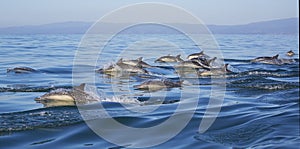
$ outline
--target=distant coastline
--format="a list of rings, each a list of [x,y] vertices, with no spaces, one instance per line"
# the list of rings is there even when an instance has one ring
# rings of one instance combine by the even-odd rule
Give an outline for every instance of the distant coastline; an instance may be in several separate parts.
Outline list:
[[[282,19],[267,21],[256,22],[242,25],[207,25],[211,32],[215,34],[299,34],[299,18],[290,18],[286,19]],[[40,25],[36,25],[20,26],[0,28],[0,34],[84,34],[89,28],[93,23],[91,22],[63,22],[61,23],[56,23]],[[172,34],[172,32],[159,29],[157,26],[148,26],[141,29],[137,28],[136,30],[132,30],[125,33],[130,34],[158,34],[156,33],[165,34]],[[189,33],[193,33],[199,27],[193,24],[175,24],[178,26],[188,29]],[[102,33],[109,33],[115,28],[123,24],[108,23],[104,25],[106,31]]]

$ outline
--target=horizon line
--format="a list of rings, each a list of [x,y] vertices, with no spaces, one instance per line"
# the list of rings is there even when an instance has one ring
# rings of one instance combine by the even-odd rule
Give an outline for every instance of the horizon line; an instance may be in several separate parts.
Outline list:
[[[55,24],[70,23],[90,23],[91,25],[97,22],[95,21],[71,21],[72,20],[68,21],[56,22],[50,23],[36,24],[20,25],[8,26],[0,27],[2,29],[6,28],[23,27],[30,27],[39,26]],[[228,25],[224,24],[205,24],[204,22],[204,25],[209,26],[232,26],[247,25],[251,24],[264,22],[275,21],[291,19],[295,19],[299,20],[299,17],[290,17],[288,18],[284,18],[265,20],[260,21],[252,22],[241,24],[232,24]],[[103,23],[114,24],[126,24],[126,22],[116,23],[118,22],[105,22]],[[175,23],[169,23],[172,24],[182,24],[184,23],[179,23],[173,22]]]

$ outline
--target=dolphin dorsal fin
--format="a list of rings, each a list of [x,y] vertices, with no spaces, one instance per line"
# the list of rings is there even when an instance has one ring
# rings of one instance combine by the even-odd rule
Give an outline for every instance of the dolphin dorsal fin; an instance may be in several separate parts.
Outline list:
[[[217,57],[215,57],[209,60],[208,59],[208,63],[209,65],[217,59]]]
[[[278,53],[277,55],[273,56],[272,59],[278,59],[279,55]]]
[[[225,70],[224,71],[228,73],[230,73],[234,72],[228,69],[229,64],[228,63],[224,65]]]
[[[183,84],[184,80],[180,80],[179,83],[181,86]]]
[[[204,51],[201,51],[200,54],[204,54]]]
[[[124,58],[120,58],[117,62],[117,64],[118,64],[122,63],[123,59]]]
[[[137,58],[138,61],[141,62],[143,58],[144,57],[141,57]]]
[[[223,67],[222,70],[226,72],[227,72],[228,68],[228,65],[230,64],[226,63]]]
[[[74,87],[79,90],[84,91],[86,84],[87,83],[83,83],[79,85],[80,86]]]
[[[185,60],[181,59],[181,55],[180,54],[176,56],[176,58],[177,62],[181,62]]]

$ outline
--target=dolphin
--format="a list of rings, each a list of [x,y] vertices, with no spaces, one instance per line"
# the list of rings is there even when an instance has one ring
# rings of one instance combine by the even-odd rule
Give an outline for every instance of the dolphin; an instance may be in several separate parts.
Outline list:
[[[279,55],[278,54],[272,57],[259,57],[252,60],[250,61],[253,62],[268,64],[280,65],[287,64],[291,64],[295,62],[295,60],[293,59],[279,59],[278,57]]]
[[[226,64],[221,68],[212,68],[209,70],[207,70],[199,72],[198,73],[199,76],[212,76],[225,75],[227,73],[232,73],[232,71],[228,69],[228,65],[230,64]]]
[[[211,67],[212,62],[214,62],[217,58],[215,57],[213,58],[208,60],[205,58],[195,58],[191,60],[179,62],[179,64],[174,67],[176,68],[191,68],[198,69],[196,68],[210,69]]]
[[[34,69],[29,67],[16,67],[14,68],[9,68],[7,69],[7,73],[11,72],[20,73],[29,73],[38,71]]]
[[[194,68],[195,69],[200,68],[204,68],[197,62],[199,61],[188,60],[190,61],[185,61],[179,62],[179,64],[174,67],[176,68],[180,68],[178,69],[183,68]]]
[[[175,81],[172,81],[168,79],[151,79],[153,80],[148,80],[139,85],[132,86],[136,89],[140,90],[144,90],[155,91],[165,88],[181,87],[183,82],[183,80],[174,82]]]
[[[295,55],[295,53],[291,50],[287,52],[286,55],[291,57]]]
[[[146,70],[138,66],[134,66],[122,63],[117,63],[117,67],[118,65],[121,69],[123,71],[131,73],[148,73]]]
[[[293,59],[278,59],[279,65],[284,64],[291,64],[297,62]]]
[[[258,57],[250,61],[253,62],[257,63],[272,64],[278,64],[276,65],[280,64],[280,62],[278,58],[279,56],[279,54],[276,55],[272,57]]]
[[[139,57],[138,59],[134,60],[124,60],[123,58],[119,59],[120,60],[116,63],[118,64],[118,63],[120,64],[121,63],[129,65],[142,67],[145,68],[149,68],[154,67],[150,65],[143,61],[142,62],[143,57]]]
[[[176,56],[166,55],[168,56],[163,56],[159,58],[156,60],[154,61],[157,62],[180,62],[184,60],[180,58],[181,55],[180,54]]]
[[[212,67],[212,63],[217,59],[217,57],[211,58],[213,59],[209,59],[202,57],[198,57],[200,58],[193,58],[192,61],[196,61],[202,68],[206,69],[210,69]]]
[[[202,57],[206,58],[210,57],[208,55],[204,54],[204,51],[199,52],[201,53],[194,53],[187,56],[187,59],[192,60],[193,59]]]
[[[115,72],[121,71],[121,67],[120,69],[116,64],[112,64],[112,65],[107,66],[109,67],[104,67],[97,70],[95,71],[97,72],[105,74],[109,74]]]
[[[55,90],[53,90],[39,97],[35,98],[35,101],[39,102],[37,103],[42,103],[45,107],[58,106],[63,106],[80,104],[84,104],[96,102],[97,102],[101,101],[95,96],[90,95],[89,93],[85,92],[85,88],[86,84],[84,83],[79,86],[74,87],[71,89],[60,88]]]
[[[120,73],[124,72],[131,73],[135,73],[144,74],[148,73],[148,71],[138,66],[134,66],[126,64],[121,62],[117,62],[117,64],[110,65],[110,66],[106,68],[102,68],[95,71],[97,72],[107,74]]]

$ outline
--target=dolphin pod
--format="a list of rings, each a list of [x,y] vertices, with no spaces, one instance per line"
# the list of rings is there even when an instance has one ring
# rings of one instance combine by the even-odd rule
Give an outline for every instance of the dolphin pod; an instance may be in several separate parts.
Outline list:
[[[162,56],[155,60],[155,62],[164,63],[178,63],[174,65],[175,69],[182,73],[186,70],[191,69],[198,71],[197,73],[199,76],[203,76],[218,75],[226,73],[233,73],[228,68],[228,63],[223,66],[213,67],[213,63],[216,61],[217,57],[212,58],[208,55],[202,51],[200,52],[191,54],[187,56],[187,60],[183,60],[180,56],[182,55],[172,56],[170,55]],[[129,60],[119,59],[117,63],[105,68],[98,69],[97,72],[108,74],[116,73],[121,72],[127,72],[135,74],[149,74],[148,68],[153,68],[156,66],[152,66],[142,60],[144,58],[140,57],[133,60]],[[271,64],[276,65],[291,64],[296,61],[293,59],[280,59],[278,54],[274,56],[257,57],[249,62],[256,63]]]
[[[160,57],[154,61],[160,63],[165,62],[169,62],[174,65],[175,72],[179,74],[179,71],[187,72],[187,69],[192,69],[196,76],[202,77],[213,76],[218,76],[225,75],[229,73],[235,73],[228,68],[229,64],[225,64],[224,66],[213,66],[213,63],[216,61],[217,57],[212,58],[205,54],[202,50],[202,52],[190,54],[187,58],[187,60],[183,60],[180,55],[174,56],[169,55]],[[62,88],[51,91],[35,99],[38,102],[44,104],[45,107],[71,105],[92,103],[102,101],[83,90],[87,84],[84,83],[79,86],[76,86],[71,89],[66,89]],[[150,70],[155,67],[160,68],[165,68],[158,66],[152,66],[147,63],[143,61],[143,57],[141,57],[132,60],[120,58],[116,63],[103,68],[96,70],[96,72],[108,75],[111,75],[115,73],[129,73],[129,74],[142,76],[143,74],[151,76]],[[133,88],[137,90],[156,91],[167,88],[171,88],[180,87],[183,85],[183,81],[175,81],[165,78],[159,79],[149,79],[137,85],[134,85]],[[295,59],[287,59],[279,58],[279,54],[272,56],[257,57],[249,61],[252,63],[258,63],[276,65],[290,64],[295,63]],[[16,67],[14,68],[8,68],[7,73],[11,72],[18,73],[28,73],[35,72],[39,71],[29,67]],[[286,53],[287,56],[293,56],[294,54],[291,50]]]

